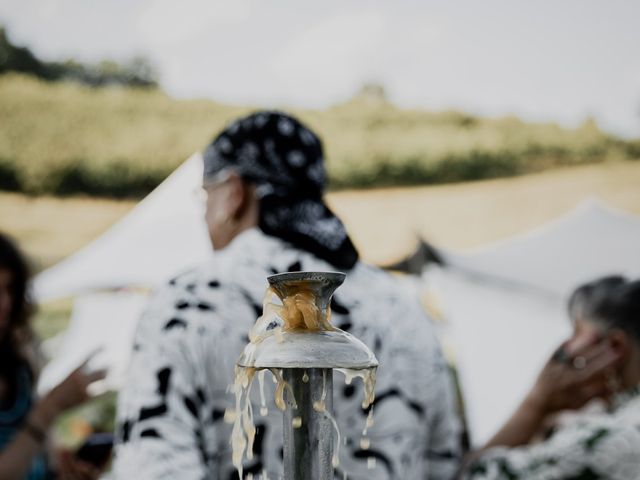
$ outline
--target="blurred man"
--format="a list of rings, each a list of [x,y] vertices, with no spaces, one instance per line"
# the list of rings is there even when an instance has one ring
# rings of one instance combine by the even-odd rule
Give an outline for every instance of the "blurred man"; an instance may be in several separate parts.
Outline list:
[[[432,326],[415,299],[409,297],[389,275],[358,260],[358,254],[340,220],[329,210],[322,198],[326,179],[322,147],[316,135],[294,118],[277,112],[260,112],[234,122],[205,149],[203,187],[207,193],[206,220],[216,256],[208,263],[174,279],[154,297],[138,328],[128,381],[119,398],[118,419],[119,445],[114,468],[119,479],[169,479],[238,478],[231,461],[231,427],[225,420],[235,406],[227,387],[233,383],[234,364],[248,340],[247,333],[261,312],[267,276],[277,272],[343,270],[348,278],[332,300],[333,324],[354,334],[372,348],[380,362],[374,408],[374,426],[369,430],[370,445],[359,444],[367,413],[361,409],[363,389],[361,384],[344,385],[335,380],[334,412],[345,442],[340,444],[338,478],[385,479],[452,478],[460,459],[459,426],[448,370]],[[255,417],[257,429],[253,459],[244,465],[244,473],[282,479],[282,414],[273,407],[266,416]],[[273,396],[273,386],[269,381],[267,396]]]

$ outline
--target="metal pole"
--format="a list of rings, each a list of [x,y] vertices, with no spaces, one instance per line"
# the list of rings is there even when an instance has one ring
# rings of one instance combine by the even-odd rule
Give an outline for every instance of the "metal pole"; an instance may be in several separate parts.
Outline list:
[[[333,476],[332,459],[334,435],[332,422],[326,413],[314,410],[313,403],[321,400],[324,382],[325,408],[328,413],[333,414],[333,369],[305,369],[293,368],[283,370],[283,378],[292,388],[298,408],[294,410],[289,391],[285,393],[286,407],[284,414],[284,468],[285,480],[330,480]],[[302,381],[305,373],[308,377],[308,382]],[[326,377],[323,382],[323,372]]]

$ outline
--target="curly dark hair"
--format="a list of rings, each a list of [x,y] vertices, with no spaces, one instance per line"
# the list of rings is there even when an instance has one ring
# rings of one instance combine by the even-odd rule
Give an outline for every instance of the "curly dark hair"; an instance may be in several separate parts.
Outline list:
[[[30,276],[30,271],[24,256],[9,237],[0,232],[0,269],[7,270],[12,274],[11,291],[11,306],[9,314],[9,320],[7,329],[0,339],[0,374],[11,380],[17,367],[28,362],[24,355],[24,349],[27,342],[31,341],[32,337],[30,318],[33,311],[33,305],[30,299],[28,288],[28,283]]]

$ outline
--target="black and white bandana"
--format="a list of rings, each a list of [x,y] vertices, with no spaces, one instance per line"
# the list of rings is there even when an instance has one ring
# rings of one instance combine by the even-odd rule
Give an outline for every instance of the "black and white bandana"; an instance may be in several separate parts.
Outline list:
[[[314,133],[293,117],[279,112],[261,111],[235,121],[216,137],[203,153],[205,182],[223,170],[231,168],[244,179],[257,185],[256,193],[260,201],[259,228],[265,233],[279,238],[297,247],[310,252],[340,269],[350,270],[358,259],[358,254],[342,223],[325,204],[322,198],[326,182],[323,151],[321,141]]]

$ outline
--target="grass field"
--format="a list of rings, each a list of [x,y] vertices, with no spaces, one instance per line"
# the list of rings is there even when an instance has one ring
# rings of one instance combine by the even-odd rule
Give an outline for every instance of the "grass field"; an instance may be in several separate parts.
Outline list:
[[[95,89],[71,83],[48,83],[26,76],[7,74],[0,77],[0,189],[63,195],[81,193],[107,197],[141,197],[194,151],[204,147],[227,122],[253,109],[221,104],[206,100],[176,100],[155,89],[107,88]],[[593,121],[587,120],[577,129],[566,129],[552,123],[525,123],[514,117],[481,118],[458,112],[435,112],[399,109],[383,100],[357,96],[350,101],[325,110],[294,111],[324,138],[332,189],[417,184],[432,184],[508,176],[538,171],[557,166],[595,163],[607,160],[640,158],[640,143],[620,140],[602,132]]]
[[[345,219],[354,238],[366,258],[375,263],[387,263],[398,259],[413,247],[417,233],[438,246],[464,251],[484,246],[511,236],[527,232],[566,213],[586,198],[597,197],[615,207],[640,215],[640,164],[619,163],[566,168],[510,179],[501,179],[452,185],[387,189],[368,192],[340,192],[329,198],[335,210]]]
[[[82,247],[89,241],[96,237],[125,214],[134,206],[136,202],[77,197],[65,199],[47,196],[34,197],[15,193],[0,192],[0,229],[15,236],[30,255],[37,268],[49,266]]]

